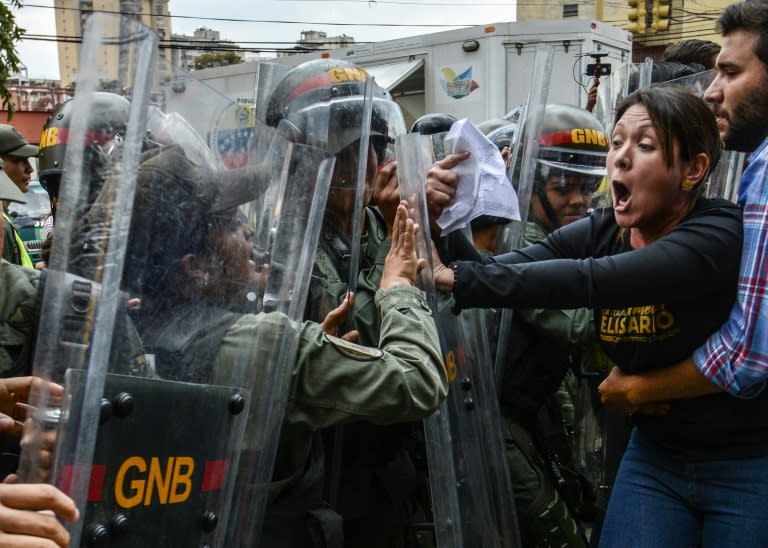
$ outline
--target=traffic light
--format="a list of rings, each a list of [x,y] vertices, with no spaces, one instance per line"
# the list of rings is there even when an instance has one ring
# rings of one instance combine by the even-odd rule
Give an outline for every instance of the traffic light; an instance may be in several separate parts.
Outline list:
[[[640,34],[645,33],[646,27],[646,0],[627,0],[630,7],[627,13],[627,17],[630,23],[626,26],[626,30],[636,34]]]
[[[671,6],[669,5],[672,0],[653,0],[653,7],[652,11],[653,17],[651,25],[653,32],[669,31]]]

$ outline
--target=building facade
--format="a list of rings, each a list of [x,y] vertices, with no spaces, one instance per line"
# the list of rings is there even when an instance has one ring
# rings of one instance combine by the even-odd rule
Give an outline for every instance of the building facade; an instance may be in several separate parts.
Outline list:
[[[553,0],[545,3],[533,2],[517,3],[517,21],[569,18],[573,17],[599,20],[628,30],[633,33],[633,62],[642,62],[647,56],[658,62],[667,46],[681,40],[694,38],[718,42],[722,40],[713,25],[725,6],[731,4],[734,0],[708,0],[706,4],[698,0],[624,0],[617,2],[613,0],[588,0],[580,2],[573,0]]]
[[[301,37],[295,44],[292,50],[288,51],[278,52],[276,56],[280,57],[302,53],[308,53],[313,51],[340,48],[355,44],[354,38],[343,34],[336,36],[327,36],[326,32],[310,30],[301,32]]]
[[[64,85],[70,86],[76,81],[80,57],[80,44],[78,40],[82,37],[86,19],[90,13],[98,11],[125,15],[136,19],[157,32],[161,46],[161,54],[169,63],[171,59],[171,49],[162,46],[171,39],[171,24],[167,0],[54,0],[56,27],[57,35],[63,38],[58,43],[60,78]],[[117,48],[105,48],[99,53],[98,67],[105,80],[119,80],[121,75],[125,74],[125,59],[121,59]]]
[[[245,60],[245,54],[239,51],[239,46],[228,40],[222,40],[219,31],[202,27],[195,30],[192,36],[172,34],[171,59],[174,65],[190,72],[195,70],[195,59],[201,55],[221,53],[232,53],[241,61]]]

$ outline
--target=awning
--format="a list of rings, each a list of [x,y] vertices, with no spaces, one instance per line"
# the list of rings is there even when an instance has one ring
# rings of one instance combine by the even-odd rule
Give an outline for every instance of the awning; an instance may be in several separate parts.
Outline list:
[[[425,64],[423,59],[408,60],[410,61],[392,63],[379,65],[365,66],[363,67],[374,77],[377,84],[386,90],[390,91],[400,84]]]

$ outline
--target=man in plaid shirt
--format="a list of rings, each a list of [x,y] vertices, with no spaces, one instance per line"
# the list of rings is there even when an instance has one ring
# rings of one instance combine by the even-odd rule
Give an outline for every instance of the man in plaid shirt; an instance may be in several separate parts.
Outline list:
[[[686,360],[674,366],[642,375],[623,375],[616,367],[599,388],[603,403],[624,414],[659,411],[659,407],[653,403],[708,394],[723,390],[740,397],[752,397],[760,392],[768,379],[768,101],[764,92],[768,87],[768,0],[746,0],[727,7],[716,23],[723,36],[723,46],[717,60],[717,75],[703,97],[712,104],[725,148],[752,153],[740,181],[739,202],[744,211],[744,237],[737,300],[726,323]]]

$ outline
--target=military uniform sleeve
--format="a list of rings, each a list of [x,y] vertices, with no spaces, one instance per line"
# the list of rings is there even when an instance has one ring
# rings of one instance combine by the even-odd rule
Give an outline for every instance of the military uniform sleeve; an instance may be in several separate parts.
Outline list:
[[[292,386],[286,422],[295,426],[302,425],[306,428],[315,429],[353,420],[366,420],[381,424],[419,419],[434,412],[447,394],[447,377],[442,363],[435,324],[421,290],[406,286],[397,286],[387,290],[379,290],[375,296],[381,315],[380,350],[344,342],[324,334],[317,324],[305,323],[302,329],[297,362],[293,370]]]
[[[25,370],[32,346],[35,323],[35,306],[40,276],[39,272],[0,260],[0,377],[28,374]]]

